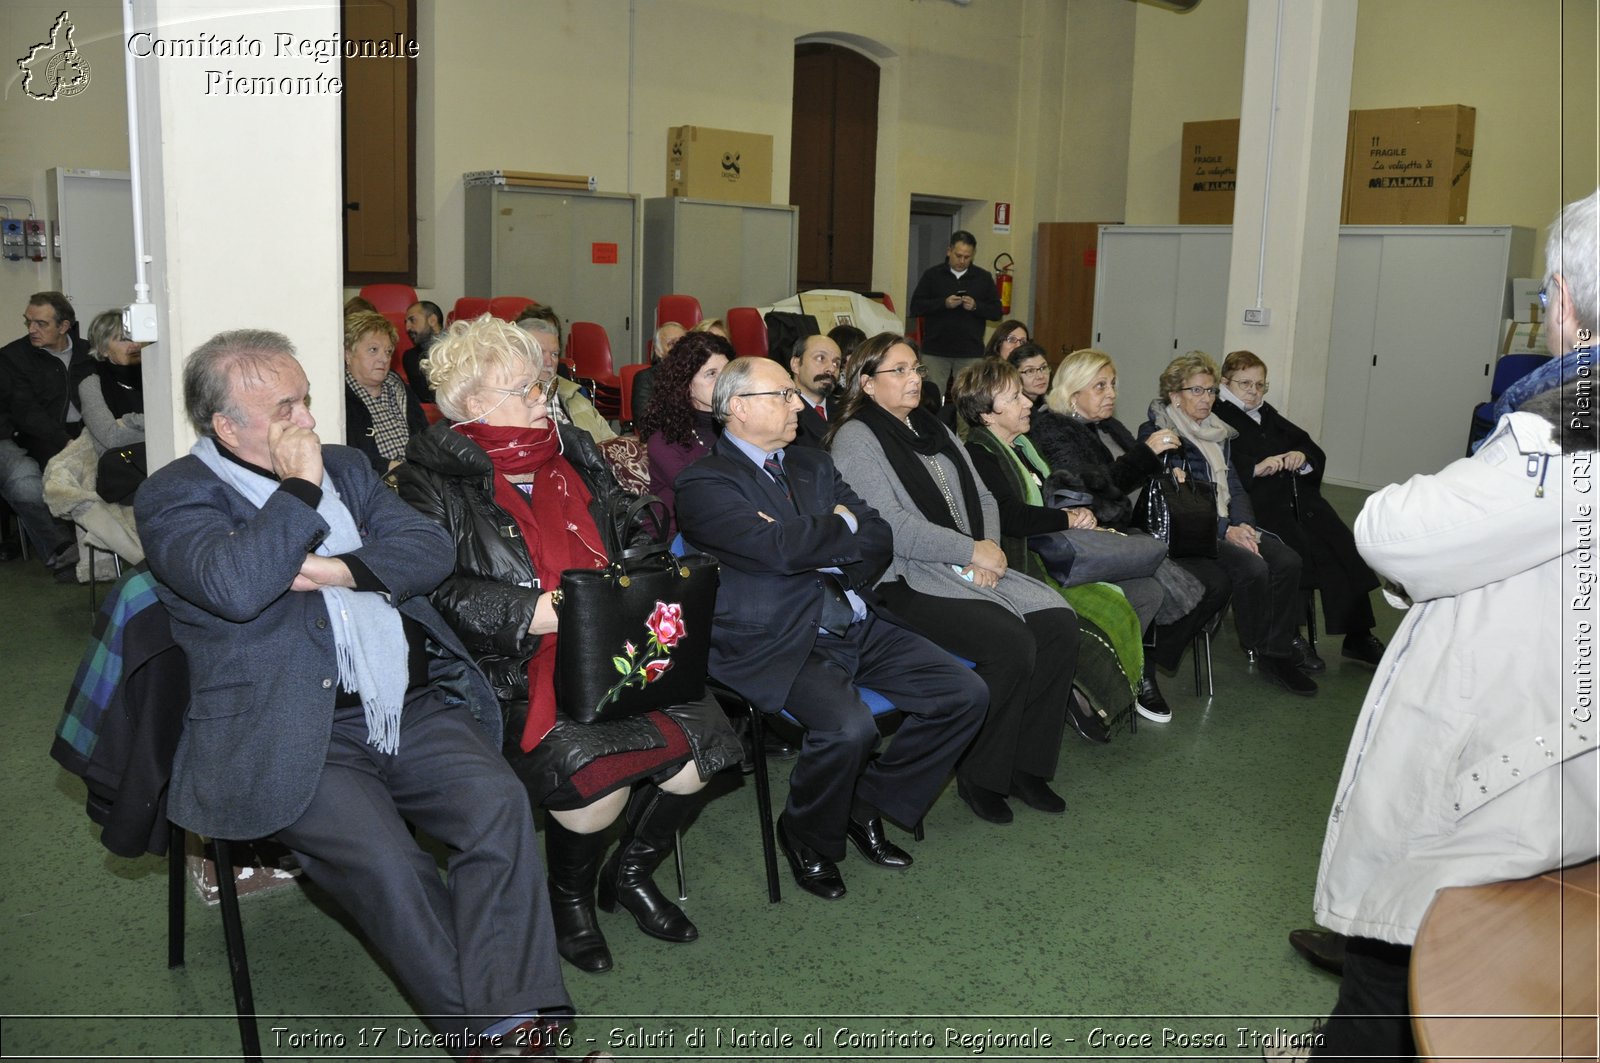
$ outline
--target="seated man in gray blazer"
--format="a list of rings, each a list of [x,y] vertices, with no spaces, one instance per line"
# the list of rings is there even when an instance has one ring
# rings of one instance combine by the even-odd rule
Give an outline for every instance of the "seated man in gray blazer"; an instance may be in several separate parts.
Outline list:
[[[501,720],[493,693],[454,634],[429,604],[426,594],[448,573],[455,553],[443,530],[399,500],[356,449],[320,443],[308,405],[308,383],[286,336],[241,329],[217,335],[193,353],[183,373],[186,410],[200,437],[190,453],[152,474],[135,499],[138,526],[177,640],[190,661],[191,699],[172,771],[168,816],[195,833],[234,840],[277,835],[311,878],[337,899],[393,967],[418,1010],[463,1053],[498,1054],[490,1037],[521,1041],[550,1034],[572,1011],[559,968],[544,877],[525,791],[499,752]],[[408,830],[408,821],[449,848],[448,883]]]

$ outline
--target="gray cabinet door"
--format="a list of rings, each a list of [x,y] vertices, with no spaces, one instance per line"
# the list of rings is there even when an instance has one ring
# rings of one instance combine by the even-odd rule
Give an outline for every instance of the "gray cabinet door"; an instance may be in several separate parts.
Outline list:
[[[723,318],[731,307],[766,307],[796,294],[797,210],[793,206],[745,204],[678,198],[652,198],[644,201],[644,312],[653,324],[656,299],[665,294],[691,295],[698,299],[706,318]]]
[[[590,321],[602,325],[608,332],[615,366],[640,361],[648,330],[642,330],[634,316],[636,304],[638,198],[630,195],[574,194],[542,190],[473,186],[466,188],[466,296],[521,295],[554,308],[565,321]]]

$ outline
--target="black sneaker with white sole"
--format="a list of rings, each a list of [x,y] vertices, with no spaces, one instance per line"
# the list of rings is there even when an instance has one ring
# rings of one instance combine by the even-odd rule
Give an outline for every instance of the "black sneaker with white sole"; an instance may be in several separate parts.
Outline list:
[[[1154,723],[1165,723],[1170,721],[1172,717],[1171,710],[1158,687],[1154,675],[1148,672],[1142,679],[1136,694],[1135,711],[1143,718]]]

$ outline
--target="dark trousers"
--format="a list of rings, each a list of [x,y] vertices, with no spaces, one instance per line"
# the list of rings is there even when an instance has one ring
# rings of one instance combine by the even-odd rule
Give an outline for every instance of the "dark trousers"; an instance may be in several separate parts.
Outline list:
[[[1329,634],[1368,633],[1376,623],[1369,593],[1378,586],[1378,578],[1361,559],[1352,531],[1325,500],[1318,495],[1313,501],[1301,503],[1311,518],[1300,526],[1304,542],[1304,578],[1321,592],[1325,629]]]
[[[845,828],[854,798],[858,797],[905,827],[920,821],[983,721],[988,691],[972,671],[923,638],[870,614],[840,638],[822,633],[791,687],[785,710],[806,728],[801,749],[790,778],[790,792],[784,815],[790,837],[834,861],[845,856]],[[868,763],[879,736],[875,720],[855,689],[858,684],[883,694],[905,715],[885,753]]]
[[[975,741],[958,769],[958,775],[971,784],[1002,794],[1009,792],[1018,771],[1047,780],[1053,778],[1059,758],[1067,704],[1077,664],[1079,633],[1076,614],[1066,607],[1039,610],[1022,617],[991,601],[955,599],[924,594],[900,584],[880,588],[898,618],[949,652],[975,662],[975,670],[989,688],[989,712]]]
[[[419,1011],[440,1031],[481,1030],[507,1016],[571,1006],[562,982],[543,871],[526,791],[465,708],[448,704],[430,688],[410,698],[405,706],[397,754],[384,755],[367,743],[368,733],[360,706],[336,710],[327,759],[309,807],[277,837],[295,853],[306,873],[350,914],[391,965]],[[407,828],[408,821],[449,848],[448,881],[442,880],[433,856],[421,849]]]
[[[1323,1029],[1323,1042],[1312,1050],[1313,1059],[1357,1059],[1372,1061],[1411,1059],[1417,1054],[1412,1030],[1408,988],[1411,947],[1353,936],[1348,941],[1339,998]]]
[[[1177,561],[1210,587],[1219,569],[1230,583],[1236,625],[1243,647],[1274,657],[1288,657],[1291,652],[1291,642],[1298,633],[1301,613],[1300,584],[1302,561],[1296,552],[1274,537],[1264,537],[1259,544],[1259,555],[1219,538],[1217,559],[1184,558]]]
[[[1201,582],[1204,589],[1201,599],[1194,609],[1170,624],[1156,625],[1152,630],[1153,645],[1146,651],[1147,657],[1160,667],[1169,671],[1176,669],[1186,648],[1190,645],[1201,630],[1228,602],[1231,591],[1231,582],[1225,570],[1219,564],[1189,565],[1187,560],[1173,559]]]

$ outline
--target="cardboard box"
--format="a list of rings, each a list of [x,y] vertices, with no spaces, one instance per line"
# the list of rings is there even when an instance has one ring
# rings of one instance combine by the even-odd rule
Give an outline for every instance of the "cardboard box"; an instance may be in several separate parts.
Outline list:
[[[667,196],[765,204],[771,202],[773,171],[773,137],[769,135],[690,126],[668,128]]]
[[[1505,329],[1500,351],[1500,355],[1515,354],[1547,354],[1548,350],[1541,324],[1507,320],[1502,323]]]
[[[1459,105],[1355,111],[1350,113],[1342,222],[1346,224],[1465,224],[1474,141],[1475,109]]]
[[[1233,218],[1240,124],[1239,118],[1222,120],[1184,123],[1181,147],[1179,208],[1178,219],[1180,224],[1232,224]]]

